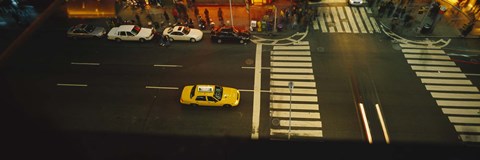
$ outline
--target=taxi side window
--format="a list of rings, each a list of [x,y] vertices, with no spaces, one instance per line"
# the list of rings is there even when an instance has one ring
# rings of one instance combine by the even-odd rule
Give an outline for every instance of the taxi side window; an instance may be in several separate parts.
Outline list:
[[[196,99],[198,101],[206,101],[206,97],[204,96],[197,96]]]
[[[214,98],[210,96],[206,97],[208,98],[208,102],[209,101],[217,102],[218,101]]]

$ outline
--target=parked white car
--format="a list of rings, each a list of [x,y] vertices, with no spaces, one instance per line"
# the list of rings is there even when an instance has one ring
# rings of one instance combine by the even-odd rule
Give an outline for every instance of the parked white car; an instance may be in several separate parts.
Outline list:
[[[153,39],[155,30],[152,28],[145,28],[135,25],[121,25],[118,27],[114,27],[108,32],[107,37],[110,40],[114,40],[118,42],[125,41],[138,41],[143,42],[148,41]]]
[[[182,41],[186,41],[195,42],[200,41],[203,37],[203,33],[201,30],[187,27],[188,26],[176,26],[172,27],[169,27],[165,28],[163,32],[163,36],[168,36],[170,41],[172,42],[177,40]]]

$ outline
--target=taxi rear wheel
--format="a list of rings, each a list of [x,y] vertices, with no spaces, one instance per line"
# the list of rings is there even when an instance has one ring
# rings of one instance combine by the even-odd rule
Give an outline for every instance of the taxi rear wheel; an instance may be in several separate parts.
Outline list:
[[[223,107],[227,108],[231,108],[232,106],[228,104],[224,104],[226,105],[223,105]]]
[[[198,107],[198,105],[193,103],[189,105],[193,106],[191,107]]]

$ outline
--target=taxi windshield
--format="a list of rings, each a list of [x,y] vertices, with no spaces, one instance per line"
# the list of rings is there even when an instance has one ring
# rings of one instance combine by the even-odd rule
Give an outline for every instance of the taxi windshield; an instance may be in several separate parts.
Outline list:
[[[219,100],[223,99],[222,98],[223,92],[223,88],[219,86],[215,86],[214,97]]]

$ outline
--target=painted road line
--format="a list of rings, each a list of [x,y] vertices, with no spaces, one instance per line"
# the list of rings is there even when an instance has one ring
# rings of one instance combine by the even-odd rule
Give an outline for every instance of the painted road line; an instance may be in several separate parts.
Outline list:
[[[474,101],[456,100],[436,100],[437,105],[440,106],[458,107],[480,107],[480,101]]]
[[[460,125],[454,125],[456,131],[459,132],[465,132],[476,133],[480,133],[480,126],[476,126]]]
[[[310,62],[270,62],[271,66],[274,67],[312,67],[312,63]]]
[[[371,22],[374,29],[377,33],[381,33],[380,27],[378,25],[374,17],[369,17]]]
[[[287,127],[291,125],[293,127],[312,127],[321,128],[322,126],[322,125],[321,121],[314,121],[298,120],[292,120],[290,123],[289,120],[280,120],[279,124],[283,127]]]
[[[360,111],[361,111],[361,115],[365,129],[367,137],[369,144],[372,144],[372,136],[370,130],[368,121],[365,111],[364,107],[362,103],[359,103]]]
[[[290,101],[290,98],[292,102],[316,102],[318,101],[317,96],[304,96],[292,95],[294,96],[286,95],[271,95],[270,98],[273,101]]]
[[[405,53],[417,53],[432,54],[444,54],[446,53],[442,50],[438,50],[426,49],[402,49],[402,52]]]
[[[322,130],[301,130],[295,129],[290,131],[287,129],[270,129],[270,135],[285,135],[289,133],[289,131],[291,136],[306,137],[323,137],[323,135]]]
[[[367,13],[372,14],[373,14],[371,9],[368,7],[366,7]]]
[[[334,7],[329,8],[331,9],[331,12],[333,16],[333,20],[336,28],[337,30],[337,32],[343,33],[344,31],[341,25],[342,25],[337,12],[337,9]]]
[[[347,19],[344,12],[343,7],[337,7],[338,12],[340,17],[340,20],[343,25],[344,29],[345,27],[345,32],[350,33],[352,32],[349,25],[348,26],[348,21],[346,21]]]
[[[240,67],[243,69],[255,69],[255,67]],[[269,67],[261,67],[262,70],[265,69],[269,70],[273,68]]]
[[[271,74],[271,79],[282,79],[299,80],[314,80],[314,75],[307,75],[291,74]]]
[[[254,92],[254,90],[244,89],[237,89],[241,92]],[[270,93],[270,91],[268,90],[261,90],[262,93]]]
[[[319,30],[319,25],[317,21],[314,21],[312,22],[313,26],[314,31],[315,30]]]
[[[364,22],[365,22],[367,28],[369,32],[370,33],[374,33],[374,30],[371,24],[367,15],[364,7],[360,7],[362,8],[357,8],[359,9]]]
[[[271,56],[271,61],[305,61],[309,62],[311,61],[311,57],[307,57],[293,56]]]
[[[307,87],[316,88],[316,86],[315,82],[304,82],[296,81],[292,81],[295,87]],[[288,86],[288,83],[291,81],[285,81],[271,80],[270,83],[271,86]]]
[[[329,25],[333,23],[332,20],[332,18],[330,14],[331,14],[330,11],[331,10],[327,7],[325,7],[324,11],[326,12],[323,12],[325,17],[328,28],[330,33],[336,32],[334,27],[332,26],[334,25]]]
[[[292,90],[292,94],[308,94],[315,95],[317,94],[317,90],[315,89],[307,89],[299,88],[295,88]],[[290,89],[288,88],[282,88],[272,87],[274,88],[270,88],[271,93],[290,93]]]
[[[463,73],[446,73],[430,72],[416,72],[416,75],[419,77],[436,77],[453,78],[466,78],[466,75]]]
[[[89,63],[75,62],[71,62],[72,65],[87,65],[94,66],[98,66],[101,64],[99,63]]]
[[[451,91],[468,92],[479,92],[478,88],[477,88],[474,86],[450,86],[432,85],[425,85],[426,89],[429,91]]]
[[[400,44],[400,47],[403,48],[415,48],[419,49],[417,48],[426,49],[441,49],[441,47],[431,46],[423,45],[407,44]],[[434,52],[433,54],[435,54]],[[403,49],[402,50],[403,52]]]
[[[290,109],[290,105],[291,105],[291,109],[298,110],[319,110],[319,108],[318,104],[307,104],[291,103],[293,104],[287,103],[283,103],[271,102],[270,104],[270,108],[273,109]]]
[[[442,60],[450,60],[450,57],[446,55],[437,55],[421,54],[404,54],[405,58],[414,59],[425,59]]]
[[[252,126],[251,139],[258,139],[259,137],[260,116],[261,94],[261,81],[262,53],[262,44],[257,44],[256,49],[255,64],[254,85],[253,109],[252,122]]]
[[[294,118],[298,118],[315,119],[320,119],[320,115],[319,112],[308,112],[302,111],[304,112],[298,112],[292,111],[291,113],[291,117]],[[290,116],[290,112],[288,111],[271,111],[271,117],[278,117],[289,118]]]
[[[364,26],[364,25],[361,19],[361,16],[357,8],[355,7],[353,7],[352,10],[354,14],[354,16],[358,25],[360,29],[361,33],[368,33]]]
[[[347,6],[345,6],[345,11],[346,11],[349,22],[349,23],[352,27],[353,34],[354,33],[359,33],[359,31],[355,22],[354,18],[352,14],[351,8]]]
[[[309,41],[297,41],[291,44],[295,45],[309,45]]]
[[[442,79],[426,78],[421,78],[422,83],[427,84],[448,84],[465,85],[472,85],[472,82],[470,80],[466,79]]]
[[[480,94],[476,94],[460,93],[453,93],[435,92],[431,92],[431,94],[433,98],[450,99],[480,99]]]
[[[449,118],[450,122],[454,123],[458,123],[473,124],[480,124],[480,117],[464,117],[452,116],[447,117]]]
[[[461,134],[460,136],[462,140],[462,141],[467,142],[480,142],[480,135],[467,135]]]
[[[271,71],[273,73],[313,73],[313,69],[309,68],[272,68]]]
[[[306,50],[310,51],[310,46],[275,46],[274,45],[273,50]]]
[[[181,65],[164,65],[156,64],[152,66],[157,67],[173,67],[171,68],[176,67],[184,67]]]
[[[310,51],[271,51],[271,55],[280,56],[294,55],[305,56],[310,56],[310,54],[311,56]]]
[[[407,60],[408,64],[413,64],[430,65],[435,65],[452,66],[456,66],[455,62],[451,61],[445,61],[429,60],[413,60],[409,59]]]
[[[386,124],[385,124],[383,116],[379,105],[377,104],[375,105],[377,112],[377,114],[381,123],[382,128],[387,145],[388,143],[389,145],[390,141],[388,131],[386,127]]]
[[[324,10],[323,12],[322,7],[318,7],[318,11],[321,12],[317,15],[319,15],[317,19],[317,20],[320,24],[320,27],[323,33],[324,31],[324,33],[328,32],[326,24],[326,21],[324,17]]]
[[[89,85],[85,84],[72,84],[62,83],[58,83],[57,86],[61,86],[72,87],[86,87]]]
[[[461,72],[461,69],[458,67],[439,66],[431,66],[415,65],[411,65],[412,70],[416,70],[431,71],[440,71],[457,72]]]
[[[442,110],[444,114],[453,115],[480,115],[480,109],[465,109],[449,108],[442,108]]]
[[[173,90],[177,90],[180,88],[176,87],[166,87],[152,86],[145,86],[146,89],[158,89]]]

